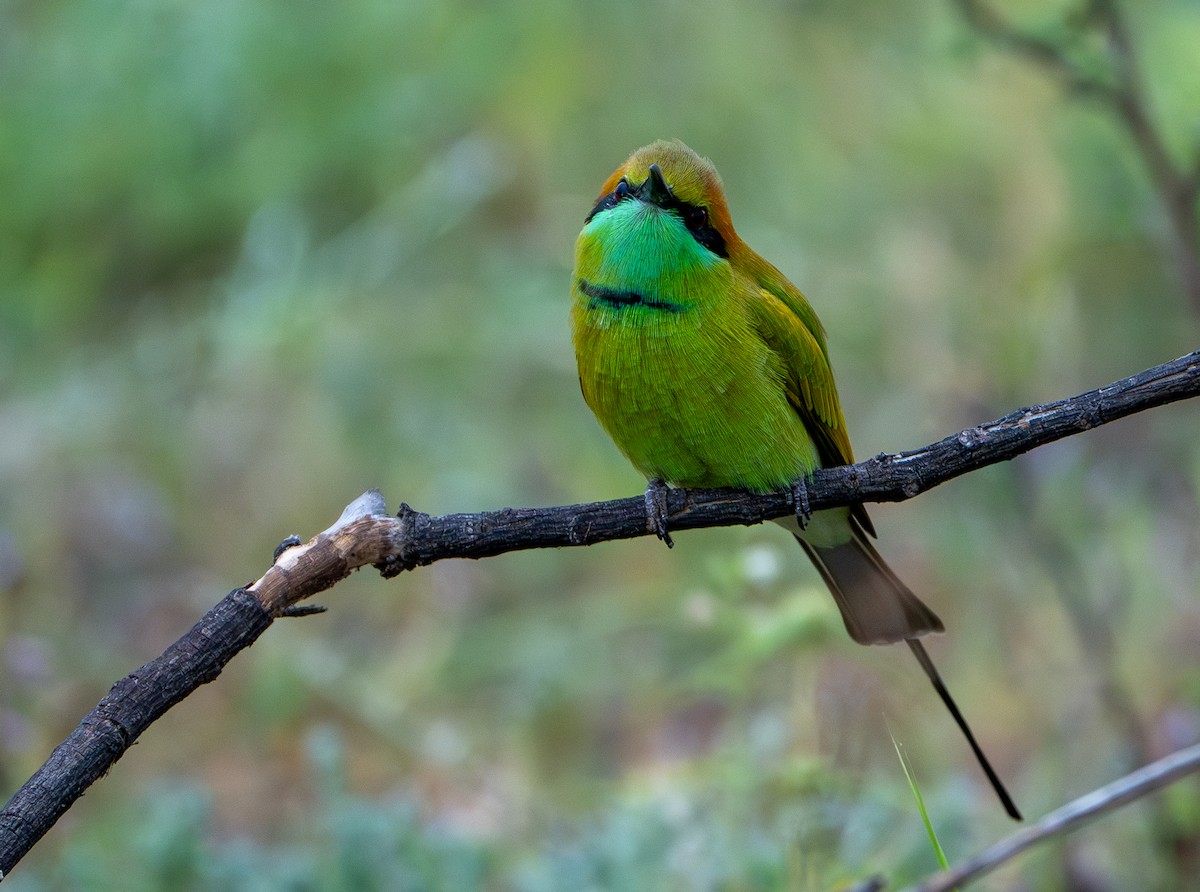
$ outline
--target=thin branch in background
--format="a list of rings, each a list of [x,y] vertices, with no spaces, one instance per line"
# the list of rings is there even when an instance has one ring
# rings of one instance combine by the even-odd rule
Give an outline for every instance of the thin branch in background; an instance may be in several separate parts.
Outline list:
[[[1076,829],[1106,813],[1163,788],[1200,770],[1200,743],[1174,753],[1087,794],[1048,814],[1033,824],[1018,831],[955,868],[936,875],[906,892],[946,892],[989,873],[1031,847]]]
[[[160,656],[120,681],[0,811],[0,881],[94,782],[104,775],[157,719],[201,685],[214,680],[234,655],[252,644],[278,618],[289,614],[295,604],[326,590],[361,567],[376,566],[386,576],[448,558],[481,558],[529,548],[577,546],[650,535],[643,495],[606,502],[531,509],[514,509],[433,517],[402,506],[398,517],[388,516],[382,495],[372,490],[352,502],[333,526],[299,546],[290,537],[267,572],[253,584],[233,591]],[[1200,395],[1200,350],[1076,397],[1024,409],[910,452],[882,455],[855,465],[817,471],[808,484],[809,501],[814,511],[864,501],[903,501],[965,473],[1015,457],[1037,447],[1151,408]],[[727,489],[668,491],[669,522],[674,530],[760,522],[794,513],[790,493],[753,494]]]
[[[954,0],[962,15],[975,31],[999,46],[1029,59],[1058,77],[1069,90],[1101,102],[1118,118],[1139,152],[1166,213],[1170,229],[1170,252],[1180,287],[1196,313],[1200,314],[1200,214],[1196,211],[1200,193],[1200,145],[1193,148],[1193,156],[1181,163],[1174,160],[1159,129],[1155,126],[1141,77],[1132,34],[1116,0],[1090,0],[1074,24],[1075,36],[1082,38],[1091,29],[1101,29],[1107,48],[1108,78],[1080,67],[1063,44],[1019,29],[1001,16],[983,0]]]

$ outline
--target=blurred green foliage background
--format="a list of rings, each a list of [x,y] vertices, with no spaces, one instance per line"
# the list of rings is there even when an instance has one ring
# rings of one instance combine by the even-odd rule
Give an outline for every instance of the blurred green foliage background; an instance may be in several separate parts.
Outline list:
[[[579,398],[566,319],[573,241],[602,181],[637,145],[678,136],[718,164],[741,235],[804,289],[823,318],[858,454],[911,448],[1018,407],[1095,387],[1195,348],[1200,320],[1172,276],[1163,212],[1130,141],[1108,113],[974,35],[947,0],[490,4],[478,2],[15,2],[0,3],[0,784],[7,798],[118,677],[156,655],[231,587],[260,575],[285,534],[312,535],[366,487],[433,513],[626,497],[642,487]],[[854,647],[813,570],[779,529],[741,528],[679,534],[674,552],[651,540],[431,566],[390,582],[362,573],[328,594],[329,615],[280,623],[222,675],[170,713],[60,823],[4,885],[14,890],[323,889],[825,889],[879,872],[898,886],[936,867],[887,731],[906,747],[951,861],[1011,828],[942,707],[904,651]],[[930,647],[1026,815],[1034,816],[1200,736],[1199,407],[1184,403],[1131,418],[962,479],[909,503],[872,509],[885,555],[951,630]],[[1008,867],[994,889],[1177,889],[1200,844],[1200,799],[1193,781]],[[1188,0],[1126,3],[1156,121],[1181,162],[1196,140],[1200,105],[1200,7]],[[997,4],[1026,27],[1053,35],[1075,3]]]

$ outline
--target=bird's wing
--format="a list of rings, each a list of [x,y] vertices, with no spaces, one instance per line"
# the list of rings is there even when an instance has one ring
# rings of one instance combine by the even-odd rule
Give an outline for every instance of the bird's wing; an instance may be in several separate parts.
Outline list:
[[[751,323],[763,341],[781,360],[786,373],[785,384],[789,401],[797,411],[817,446],[823,466],[834,466],[853,462],[853,455],[832,372],[825,354],[813,333],[787,305],[772,293],[760,288],[758,294],[747,301]]]
[[[746,303],[751,323],[768,348],[781,359],[785,372],[785,386],[788,400],[800,417],[816,446],[822,466],[829,467],[854,463],[853,453],[832,372],[824,349],[817,336],[787,304],[773,293],[757,287]],[[873,526],[861,504],[851,507],[851,514],[865,530],[873,534]]]

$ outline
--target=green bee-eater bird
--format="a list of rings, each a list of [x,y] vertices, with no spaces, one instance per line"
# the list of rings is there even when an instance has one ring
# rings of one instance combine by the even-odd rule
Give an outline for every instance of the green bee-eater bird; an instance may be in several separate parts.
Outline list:
[[[940,619],[901,582],[868,541],[874,530],[862,505],[808,514],[803,482],[816,468],[853,463],[853,456],[828,357],[823,326],[799,289],[742,241],[734,230],[719,176],[713,166],[681,142],[659,141],[635,151],[607,180],[577,239],[570,320],[584,399],[620,449],[648,480],[647,509],[651,524],[666,541],[664,486],[739,487],[757,491],[793,490],[804,509],[785,523],[829,586],[851,638],[862,644],[907,642],[960,727],[1010,816],[1021,817],[954,703],[918,638],[944,629]]]

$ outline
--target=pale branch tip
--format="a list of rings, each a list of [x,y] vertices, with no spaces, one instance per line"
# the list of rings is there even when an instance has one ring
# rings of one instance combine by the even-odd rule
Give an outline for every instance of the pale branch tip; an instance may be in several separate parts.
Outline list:
[[[199,686],[215,679],[233,656],[250,645],[279,617],[307,612],[293,607],[364,566],[377,566],[386,577],[446,558],[480,558],[528,548],[576,546],[649,535],[645,496],[549,508],[513,509],[433,517],[402,504],[397,517],[386,516],[382,494],[373,489],[350,504],[336,523],[304,544],[286,540],[262,578],[230,593],[166,651],[114,685],[111,690],[0,811],[0,880],[7,874],[89,786],[104,775],[150,725]],[[1143,410],[1200,395],[1200,355],[1198,351],[1077,397],[1019,410],[997,420],[966,429],[915,451],[881,455],[854,465],[817,471],[804,487],[813,511],[857,502],[904,500],[978,468],[1013,458],[1039,446]],[[797,509],[792,491],[756,495],[736,490],[667,490],[664,497],[670,530],[761,522],[791,514]]]
[[[360,519],[371,516],[384,516],[388,514],[386,501],[379,489],[371,489],[361,495],[344,508],[340,518],[330,527],[320,535],[333,535],[343,528]]]

